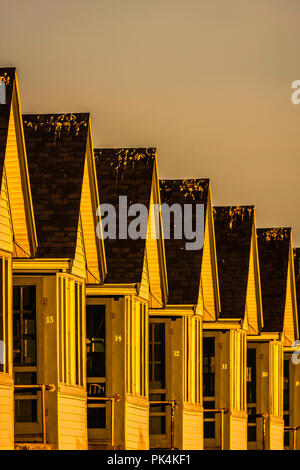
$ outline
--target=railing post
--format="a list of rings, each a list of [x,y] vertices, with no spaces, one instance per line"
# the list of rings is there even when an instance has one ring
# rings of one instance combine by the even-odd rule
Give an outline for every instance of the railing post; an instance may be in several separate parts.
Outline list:
[[[112,398],[111,403],[111,444],[113,448],[115,444],[114,433],[114,412],[115,398]]]

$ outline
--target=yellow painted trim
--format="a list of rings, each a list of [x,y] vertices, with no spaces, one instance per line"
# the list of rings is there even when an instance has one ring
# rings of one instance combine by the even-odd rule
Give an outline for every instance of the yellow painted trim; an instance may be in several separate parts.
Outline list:
[[[95,225],[95,232],[98,221],[97,222],[96,211],[100,204],[99,192],[97,180],[94,154],[92,138],[91,125],[91,118],[89,118],[89,129],[87,142],[87,146],[89,146],[90,152],[85,152],[92,157],[88,161],[88,165],[89,175],[91,182],[91,195],[93,207],[93,213]],[[97,249],[98,252],[99,268],[100,281],[103,283],[107,273],[107,268],[104,242],[103,238],[99,239],[96,234],[95,236]],[[99,221],[101,224],[101,219],[99,215]]]
[[[159,229],[158,252],[159,258],[160,272],[162,291],[162,296],[163,304],[166,305],[168,296],[168,288],[167,273],[166,260],[163,230],[162,218],[161,211],[159,214]],[[153,185],[153,200],[154,204],[159,204],[161,207],[161,202],[159,184],[159,179],[157,161],[157,152],[155,155],[154,169],[152,185]]]
[[[222,320],[203,322],[203,330],[241,330],[242,328],[242,322],[241,320],[233,319],[222,319]]]
[[[38,244],[37,237],[34,214],[28,168],[27,157],[24,133],[23,129],[22,116],[18,83],[17,74],[15,71],[15,78],[12,103],[15,121],[17,143],[21,170],[21,177],[23,188],[23,194],[25,209],[29,242],[30,244],[32,256],[35,256]]]
[[[296,288],[295,279],[294,261],[293,252],[292,234],[292,230],[291,229],[290,236],[289,258],[289,267],[291,270],[291,274],[290,276],[292,285],[291,288],[292,292],[291,292],[293,308],[294,316],[294,334],[295,339],[299,339],[299,325],[298,321],[297,300]]]
[[[221,304],[219,286],[217,258],[216,243],[214,225],[213,209],[211,191],[211,183],[209,182],[208,200],[207,209],[209,209],[209,216],[208,220],[209,224],[209,230],[211,238],[212,243],[210,244],[211,250],[212,268],[212,272],[215,290],[215,310],[216,318],[218,318],[221,311]]]
[[[96,286],[92,284],[86,284],[86,296],[97,296],[114,295],[118,296],[119,295],[138,295],[138,284],[105,284],[102,286],[98,285]]]
[[[263,320],[262,296],[261,287],[260,267],[259,263],[258,244],[257,239],[256,216],[255,208],[254,208],[253,231],[252,238],[253,236],[253,249],[254,247],[253,253],[255,265],[255,277],[257,292],[257,296],[259,300],[258,305],[258,321],[259,331],[261,331],[264,325]]]
[[[13,272],[16,272],[49,271],[57,272],[61,270],[66,271],[70,270],[72,267],[72,260],[68,259],[46,259],[40,258],[32,259],[26,258],[28,259],[22,259],[13,259]]]

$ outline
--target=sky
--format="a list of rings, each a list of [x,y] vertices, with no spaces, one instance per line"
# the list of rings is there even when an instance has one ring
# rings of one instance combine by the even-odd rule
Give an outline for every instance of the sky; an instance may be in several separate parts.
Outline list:
[[[300,0],[50,0],[14,0],[0,4],[0,66],[17,66],[22,108],[27,113],[91,112],[94,147],[132,147],[149,146],[158,148],[159,177],[164,178],[211,178],[213,205],[232,205],[255,204],[258,227],[292,226],[294,246],[300,246],[299,176],[300,172],[300,106],[292,103],[292,82],[300,79]]]

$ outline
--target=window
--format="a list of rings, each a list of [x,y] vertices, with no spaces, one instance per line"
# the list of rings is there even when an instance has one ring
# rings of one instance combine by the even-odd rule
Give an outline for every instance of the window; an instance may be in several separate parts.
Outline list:
[[[204,337],[203,340],[203,404],[205,410],[210,409],[215,409],[215,337]],[[215,438],[215,429],[216,425],[215,418],[215,413],[204,412],[204,438]]]
[[[256,348],[248,348],[247,355],[247,396],[248,418],[248,442],[256,442],[257,438],[256,417],[257,410],[256,405]]]
[[[16,385],[37,385],[37,368],[36,305],[36,285],[26,285],[24,286],[13,286],[13,352],[14,380]],[[37,391],[33,389],[20,389],[15,391],[15,423],[37,423]]]
[[[83,371],[83,342],[86,338],[83,338],[83,285],[79,282],[70,277],[59,275],[57,279],[58,314],[59,328],[59,380],[63,383],[83,386],[84,382]]]
[[[10,291],[9,289],[11,272],[10,259],[0,256],[0,372],[8,372],[8,368],[9,366],[8,362],[9,338],[9,321],[11,317],[9,313],[10,309]]]
[[[166,376],[165,353],[165,342],[166,338],[165,323],[161,323],[151,322],[149,328],[149,377],[150,401],[166,401]],[[150,412],[150,435],[162,435],[166,434],[166,406],[158,404],[156,405],[151,405]]]
[[[128,363],[127,387],[128,393],[141,396],[147,396],[147,380],[148,360],[147,347],[146,347],[148,340],[148,321],[147,308],[145,303],[131,298],[126,299],[127,327],[127,336],[126,340],[127,344],[127,365]]]

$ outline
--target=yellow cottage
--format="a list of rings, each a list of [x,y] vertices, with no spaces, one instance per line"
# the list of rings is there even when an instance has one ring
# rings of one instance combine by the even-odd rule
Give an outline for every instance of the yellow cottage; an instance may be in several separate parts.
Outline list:
[[[106,270],[103,242],[96,237],[96,210],[99,204],[89,114],[64,114],[60,115],[23,115],[23,122],[34,211],[37,231],[38,247],[34,257],[13,259],[14,278],[13,301],[14,350],[13,367],[15,386],[15,440],[19,448],[87,449],[86,415],[87,411],[86,389],[85,300],[85,282],[103,282]]]
[[[295,293],[293,256],[291,232],[289,228],[257,229],[263,312],[263,327],[259,336],[247,336],[250,343],[248,347],[248,373],[249,377],[248,392],[251,397],[251,404],[253,411],[251,438],[248,438],[249,449],[283,449],[284,443],[284,429],[283,388],[284,370],[283,355],[284,347],[290,347],[298,334],[298,324]]]
[[[0,277],[1,295],[0,324],[0,449],[12,449],[14,445],[13,369],[12,360],[13,343],[12,338],[12,256],[30,257],[34,256],[37,244],[28,173],[18,87],[17,74],[15,68],[0,68],[0,79],[4,91],[2,95],[0,107],[0,173],[1,183],[0,206]]]
[[[300,375],[299,336],[293,335],[291,331],[288,345],[285,343],[284,354],[284,375],[283,408],[285,429],[284,438],[284,445],[285,449],[294,450],[300,450]],[[300,249],[296,247],[293,251],[294,259],[294,277],[290,268],[287,290],[287,301],[293,310],[297,309],[298,323],[299,326],[300,298]],[[292,306],[296,299],[297,306]],[[296,298],[295,296],[296,289]]]
[[[210,184],[208,179],[190,179],[186,180],[162,180],[160,184],[163,213],[165,243],[169,292],[168,302],[165,308],[150,308],[149,376],[150,400],[150,447],[156,448],[203,449],[202,354],[202,321],[209,316],[216,319],[219,309],[218,284],[217,280]],[[190,226],[190,232],[197,230],[198,243],[195,247],[196,237],[185,230]],[[191,218],[189,216],[188,207],[192,209]],[[196,225],[196,206],[198,220]]]
[[[207,448],[220,449],[247,449],[247,410],[246,377],[247,334],[257,334],[262,326],[262,316],[255,220],[255,211],[253,206],[214,207],[214,218],[218,268],[221,304],[221,311],[217,322],[204,322],[204,344],[203,349],[204,371],[204,407],[218,410],[216,414],[206,413],[205,426],[205,443]]]
[[[160,203],[156,155],[156,149],[95,149],[96,167],[101,205],[106,212],[103,218],[103,230],[105,235],[111,228],[110,238],[105,239],[105,246],[107,261],[107,275],[103,286],[87,286],[87,367],[89,448],[149,449],[149,396],[148,375],[149,307],[164,307],[167,297],[167,280],[161,222],[154,207]],[[143,220],[141,227],[143,238],[133,239],[127,234],[138,206],[133,205],[142,204],[149,214],[149,218]],[[109,224],[107,218],[108,212],[115,216],[113,225]]]

